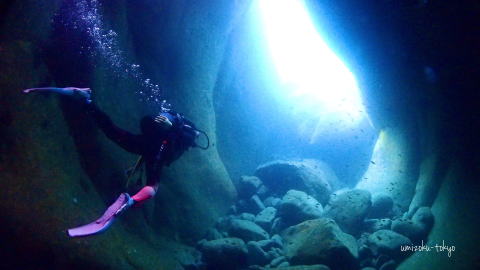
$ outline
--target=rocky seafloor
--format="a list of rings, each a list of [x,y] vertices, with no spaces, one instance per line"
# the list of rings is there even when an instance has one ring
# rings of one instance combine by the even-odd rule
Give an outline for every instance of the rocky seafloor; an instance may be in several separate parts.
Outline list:
[[[316,270],[337,269],[388,270],[394,268],[412,252],[402,251],[401,247],[421,244],[426,238],[433,225],[434,219],[429,207],[421,207],[412,214],[393,212],[394,201],[386,194],[372,194],[365,190],[344,188],[333,172],[325,163],[314,160],[303,160],[299,161],[275,161],[259,166],[256,170],[254,176],[242,176],[237,183],[238,199],[227,216],[221,217],[216,224],[196,246],[195,259],[184,262],[184,269],[302,269]]]

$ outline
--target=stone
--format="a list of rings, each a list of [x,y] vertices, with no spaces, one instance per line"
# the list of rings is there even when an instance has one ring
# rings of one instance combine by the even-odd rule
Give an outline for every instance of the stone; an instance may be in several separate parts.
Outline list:
[[[360,269],[363,270],[378,270],[372,267],[364,267]]]
[[[326,203],[332,190],[336,190],[339,182],[333,170],[326,163],[316,160],[308,159],[297,161],[280,160],[269,162],[258,167],[255,172],[255,175],[259,177],[272,193],[282,197],[288,190],[293,189],[303,191],[309,194],[322,203]]]
[[[271,230],[269,231],[272,233],[276,233],[274,234],[280,233],[286,228],[289,226],[287,224],[282,218],[278,217],[273,221]]]
[[[429,232],[433,226],[434,220],[433,214],[431,212],[430,208],[426,207],[420,207],[414,214],[411,219],[403,218],[395,219],[392,223],[391,229],[396,232],[401,234],[409,238],[415,242],[419,241],[427,237]]]
[[[242,213],[237,217],[240,219],[252,221],[255,221],[255,215],[254,215],[250,213]]]
[[[254,220],[256,224],[257,224],[266,230],[269,230],[271,227],[274,219],[275,219],[277,211],[278,210],[272,207],[268,207],[263,210],[256,216]]]
[[[396,262],[393,260],[389,260],[380,267],[379,270],[395,270],[396,268]]]
[[[237,186],[238,197],[242,199],[247,199],[254,195],[260,187],[262,185],[262,181],[257,177],[253,176],[241,176]]]
[[[258,195],[253,195],[249,200],[250,207],[251,213],[257,214],[258,213],[262,211],[265,207],[262,201],[259,197]]]
[[[394,259],[401,258],[409,253],[401,252],[400,247],[406,245],[411,245],[412,243],[408,238],[402,235],[390,230],[379,230],[369,236],[368,240],[369,246],[375,254],[384,254],[389,256]]]
[[[228,230],[229,235],[240,238],[246,241],[255,241],[269,239],[269,234],[265,231],[259,226],[253,222],[248,220],[232,219],[231,223],[229,231]]]
[[[205,238],[207,240],[214,240],[218,239],[223,238],[223,235],[215,228],[210,228],[207,232]]]
[[[224,238],[215,240],[207,241],[201,241],[198,246],[198,247],[201,252],[206,263],[211,267],[215,267],[220,269],[224,268],[225,269],[229,268],[229,266],[234,265],[241,266],[246,264],[247,252],[247,248],[243,240],[238,238]]]
[[[392,210],[393,204],[393,199],[388,195],[384,193],[379,193],[372,197],[372,205],[369,212],[368,216],[371,218],[383,218],[389,216],[390,211]]]
[[[285,261],[286,262],[283,262],[279,264],[277,269],[287,268],[290,266],[289,262]],[[288,269],[284,269],[286,270]]]
[[[430,230],[432,227],[434,223],[434,217],[429,207],[420,207],[415,213],[412,218],[413,223],[421,224],[423,226],[425,230]]]
[[[264,199],[269,196],[270,191],[265,185],[261,185],[257,191],[257,195],[261,198]]]
[[[271,239],[279,248],[282,248],[283,246],[283,240],[280,235],[276,234],[272,236]]]
[[[289,262],[295,265],[299,265],[324,264],[334,269],[355,269],[358,265],[357,261],[358,255],[358,249],[356,241],[354,237],[341,231],[333,219],[325,218],[319,218],[321,219],[310,220],[288,228],[282,234],[284,241],[284,252]]]
[[[281,256],[279,257],[278,257],[274,259],[270,262],[270,267],[276,267],[281,264],[281,263],[286,261],[286,260],[285,256]]]
[[[184,270],[197,270],[202,268],[201,254],[198,250],[194,249],[189,249],[191,250],[182,250],[178,252],[175,253],[175,257],[179,263],[180,263]]]
[[[304,192],[295,190],[289,190],[282,199],[282,200],[278,206],[278,214],[286,223],[290,225],[294,225],[302,222],[306,220],[314,219],[318,218],[322,216],[323,209],[321,204],[314,198],[308,195]]]
[[[343,231],[352,234],[358,234],[361,228],[360,224],[362,224],[371,206],[371,196],[368,191],[356,189],[352,189],[337,193],[338,194],[332,194],[331,198],[328,204],[325,208],[325,217],[333,218]]]
[[[372,233],[379,230],[386,229],[390,229],[391,227],[392,222],[391,219],[365,219],[363,227],[364,227],[364,231],[371,233]]]
[[[274,269],[279,270],[330,270],[330,268],[328,266],[324,265],[316,264],[318,265],[301,265],[289,266],[287,261],[285,266],[282,265],[283,263],[277,268]]]
[[[248,249],[247,261],[248,265],[264,265],[270,262],[268,255],[257,242],[253,241],[251,241],[247,243],[247,251]]]
[[[265,199],[263,203],[264,203],[265,207],[277,207],[277,206],[281,201],[281,199],[277,197],[274,197],[270,196]]]

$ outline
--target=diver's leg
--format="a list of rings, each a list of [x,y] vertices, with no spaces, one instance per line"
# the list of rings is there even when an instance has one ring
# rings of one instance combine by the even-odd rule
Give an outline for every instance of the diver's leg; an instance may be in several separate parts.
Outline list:
[[[66,96],[69,96],[76,99],[85,101],[87,103],[91,103],[91,89],[89,88],[66,87],[65,88],[49,87],[48,87],[44,87],[40,88],[31,88],[23,90],[23,92],[27,94],[29,93],[38,92],[51,93],[55,93]]]
[[[151,185],[147,185],[145,186],[139,191],[134,195],[133,194],[132,198],[136,203],[142,203],[147,200],[155,196],[156,192],[158,188],[158,184],[153,186]]]

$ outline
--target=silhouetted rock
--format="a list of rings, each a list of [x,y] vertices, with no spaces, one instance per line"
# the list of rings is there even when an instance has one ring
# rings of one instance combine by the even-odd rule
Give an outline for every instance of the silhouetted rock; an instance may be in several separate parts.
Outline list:
[[[322,216],[323,209],[321,204],[315,199],[304,192],[295,190],[289,190],[282,200],[278,206],[278,214],[287,224],[292,225],[297,224],[306,220],[314,219],[318,218]]]
[[[390,229],[391,227],[392,222],[391,219],[385,218],[387,219],[366,219],[364,222],[364,226],[363,224],[364,231],[372,233],[379,230],[386,229]]]
[[[393,206],[393,202],[392,198],[388,195],[383,193],[380,193],[373,196],[372,201],[372,205],[369,212],[368,216],[371,218],[380,218],[387,217],[389,214]]]
[[[392,223],[391,229],[396,232],[401,234],[409,238],[413,241],[418,241],[426,237],[433,226],[434,218],[429,207],[420,207],[415,213],[411,219],[401,218],[394,220]]]
[[[303,191],[314,197],[322,203],[326,203],[332,190],[338,186],[338,180],[335,174],[328,165],[320,161],[311,159],[306,159],[301,161],[291,161],[279,160],[270,162],[262,165],[257,168],[255,173],[271,191],[274,195],[281,196],[286,192],[291,189]]]
[[[262,181],[257,177],[253,176],[241,176],[239,181],[237,185],[238,197],[243,199],[247,199],[254,195],[260,187],[262,185]]]
[[[283,234],[285,254],[289,262],[296,265],[309,264],[324,264],[336,269],[357,269],[358,247],[354,237],[341,231],[333,219],[325,218],[319,218],[321,219],[310,220],[288,228]]]
[[[232,266],[240,267],[246,264],[246,260],[247,250],[246,246],[243,240],[238,238],[224,238],[220,239],[214,240],[209,241],[203,240],[199,242],[198,247],[201,252],[202,252],[203,258],[207,265],[209,269],[232,269]]]
[[[277,211],[278,210],[272,207],[268,207],[263,210],[256,216],[254,222],[266,230],[270,230],[271,227],[274,219],[275,219]]]
[[[329,203],[325,207],[324,214],[325,212],[325,217],[329,217],[335,220],[342,230],[348,233],[356,234],[361,230],[361,225],[371,206],[371,196],[369,192],[364,190],[354,189],[332,194]]]
[[[268,255],[257,242],[253,241],[251,241],[247,243],[248,256],[247,254],[247,263],[250,265],[264,265],[268,264],[270,260]]]

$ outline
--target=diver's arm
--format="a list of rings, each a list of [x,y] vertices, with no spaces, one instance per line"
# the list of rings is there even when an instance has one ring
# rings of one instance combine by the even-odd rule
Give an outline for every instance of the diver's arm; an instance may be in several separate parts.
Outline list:
[[[88,114],[92,115],[95,121],[104,134],[111,140],[124,149],[129,152],[137,154],[143,154],[145,151],[145,141],[142,135],[133,134],[127,131],[122,129],[113,123],[109,116],[98,108],[94,103],[86,104]]]
[[[50,87],[44,87],[40,88],[31,88],[23,90],[23,92],[27,94],[36,92],[39,93],[55,93],[66,96],[69,96],[73,98],[82,100],[86,102],[87,103],[91,103],[91,89],[89,88],[66,87],[65,88],[51,87]]]

